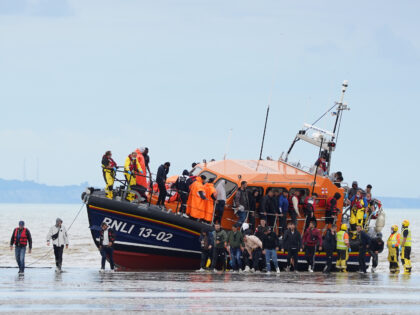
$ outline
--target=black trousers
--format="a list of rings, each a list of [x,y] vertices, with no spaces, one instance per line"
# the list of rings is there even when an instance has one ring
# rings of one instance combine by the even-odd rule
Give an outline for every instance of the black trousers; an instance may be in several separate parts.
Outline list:
[[[299,249],[295,248],[291,248],[293,249],[288,249],[287,262],[287,264],[288,268],[291,264],[291,258],[293,258],[294,264],[294,270],[297,270],[298,264],[298,253]]]
[[[63,254],[64,245],[60,246],[53,245],[55,259],[56,265],[59,268],[61,268],[62,264],[62,260]]]
[[[332,267],[333,255],[333,250],[325,250],[326,254],[326,268],[323,270],[326,272],[331,272]]]
[[[181,204],[180,208],[180,212],[184,214],[186,211],[186,206],[188,199],[189,193],[187,192],[181,191],[179,192],[180,196]]]
[[[215,269],[221,262],[222,264],[222,270],[226,270],[226,252],[225,248],[219,248],[215,247],[213,253],[213,257],[211,265],[211,269]]]
[[[215,207],[215,215],[214,222],[219,222],[220,224],[223,216],[225,205],[225,201],[223,200],[218,200]]]
[[[308,265],[308,267],[312,268],[313,271],[314,265],[314,258],[315,254],[316,246],[306,246],[305,249],[305,257],[307,261]]]
[[[250,268],[254,268],[255,270],[259,270],[260,259],[262,255],[262,249],[260,248],[256,248],[258,249],[253,250],[252,255],[251,255],[246,251],[243,252],[243,256],[245,264],[245,266],[249,266]],[[251,258],[252,260],[252,265],[251,262]]]
[[[280,235],[284,235],[285,230],[286,232],[287,224],[287,214],[286,214],[282,216],[280,216],[278,217],[279,223],[279,233]]]
[[[376,268],[378,265],[378,254],[377,254],[373,251],[369,251],[370,254],[372,258],[372,268]]]
[[[207,261],[210,257],[211,260],[213,257],[213,250],[211,249],[202,249],[201,254],[201,268],[206,268]]]
[[[289,210],[289,212],[288,212],[291,219],[291,221],[295,223],[296,226],[297,224],[297,215],[295,211],[296,210]]]
[[[158,205],[164,205],[167,194],[166,187],[164,183],[158,183],[159,193],[157,204]]]
[[[359,263],[359,271],[366,272],[366,264],[365,260],[366,252],[366,247],[362,246],[360,246],[359,251],[358,261]]]

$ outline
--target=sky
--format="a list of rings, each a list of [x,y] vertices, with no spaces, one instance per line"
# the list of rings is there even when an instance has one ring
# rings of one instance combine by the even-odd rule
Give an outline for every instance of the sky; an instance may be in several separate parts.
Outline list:
[[[385,196],[420,197],[417,180],[420,176],[418,164],[419,148],[416,128],[420,114],[418,80],[420,66],[419,1],[410,1],[217,1],[51,0],[0,0],[0,100],[1,178],[35,180],[52,185],[80,184],[87,181],[90,185],[104,186],[99,162],[105,150],[112,150],[119,165],[134,148],[149,146],[153,173],[162,162],[171,161],[171,174],[177,174],[197,160],[216,158],[258,159],[267,103],[271,104],[263,155],[277,159],[288,147],[303,123],[311,123],[339,99],[343,80],[350,81],[344,102],[352,109],[344,114],[336,151],[333,156],[332,170],[342,170],[345,183],[357,180],[362,187],[372,183],[374,194]],[[289,159],[312,165],[318,156],[317,148],[299,142]],[[317,126],[331,130],[335,118],[327,116]],[[228,146],[229,131],[233,134]]]

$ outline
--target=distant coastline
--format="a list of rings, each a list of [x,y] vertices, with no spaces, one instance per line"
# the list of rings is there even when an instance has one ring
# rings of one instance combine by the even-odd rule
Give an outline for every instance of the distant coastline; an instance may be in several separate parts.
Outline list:
[[[78,203],[82,201],[80,197],[85,188],[89,186],[88,182],[82,183],[79,185],[53,186],[37,183],[33,181],[7,180],[0,179],[0,203],[42,203],[46,204],[51,203]],[[420,198],[387,197],[375,197],[380,200],[381,200],[385,209],[390,208],[416,208],[420,209]]]
[[[0,179],[0,203],[40,203],[44,204],[71,203],[81,203],[81,195],[85,188],[89,186],[87,182],[78,185],[58,186],[51,186],[30,181],[8,180]]]

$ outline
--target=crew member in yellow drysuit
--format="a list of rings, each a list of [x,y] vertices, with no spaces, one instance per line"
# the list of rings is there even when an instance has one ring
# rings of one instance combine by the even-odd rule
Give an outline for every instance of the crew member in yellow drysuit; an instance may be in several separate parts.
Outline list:
[[[112,155],[111,151],[106,151],[102,158],[102,165],[103,175],[106,185],[105,189],[106,195],[107,198],[112,199],[113,197],[113,186],[117,168],[117,166],[116,162],[112,159]]]
[[[398,226],[394,224],[391,228],[391,234],[388,239],[387,244],[388,249],[389,253],[388,256],[388,260],[390,264],[390,272],[394,274],[399,272],[399,265],[398,261],[399,257],[400,235],[398,232]]]
[[[337,234],[337,250],[338,258],[337,256],[336,266],[337,270],[343,272],[347,272],[347,261],[349,257],[349,246],[350,248],[349,240],[349,236],[347,232],[347,225],[342,223],[340,231]]]
[[[357,237],[356,236],[356,228],[358,225],[363,226],[363,221],[365,213],[365,210],[367,206],[365,198],[362,197],[362,191],[358,190],[355,196],[352,198],[351,203],[350,229],[353,234],[353,238]]]
[[[411,269],[412,269],[410,257],[411,255],[411,232],[408,227],[409,227],[409,222],[408,220],[404,220],[402,224],[402,232],[401,253],[401,262],[403,266],[404,270],[404,274],[411,274]]]
[[[137,152],[133,152],[126,158],[124,166],[124,174],[126,178],[128,187],[128,190],[132,190],[135,189],[136,185],[136,175],[143,174],[143,171],[137,159]],[[127,198],[128,201],[133,201],[135,198],[135,194],[132,193],[128,193]]]

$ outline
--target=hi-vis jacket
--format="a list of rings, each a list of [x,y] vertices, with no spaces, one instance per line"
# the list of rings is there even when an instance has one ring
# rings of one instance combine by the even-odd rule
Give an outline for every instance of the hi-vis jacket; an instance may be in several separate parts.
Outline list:
[[[47,235],[47,237],[46,239],[48,243],[51,239],[53,245],[60,247],[69,244],[67,231],[65,227],[62,224],[61,228],[60,228],[55,225],[51,227]],[[54,241],[53,239],[52,241],[52,236],[56,234],[59,231],[58,236]]]

